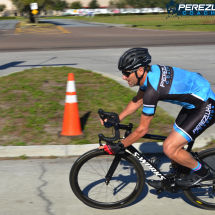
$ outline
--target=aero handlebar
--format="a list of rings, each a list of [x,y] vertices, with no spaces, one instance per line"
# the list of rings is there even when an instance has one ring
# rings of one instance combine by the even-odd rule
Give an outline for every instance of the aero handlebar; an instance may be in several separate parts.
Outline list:
[[[104,122],[104,126],[108,128],[110,127],[114,127],[115,132],[115,136],[111,138],[107,137],[106,138],[103,134],[99,134],[99,141],[100,145],[102,145],[101,142],[102,141],[109,143],[116,141],[120,139],[120,133],[119,129],[127,130],[126,131],[124,137],[126,137],[130,134],[133,127],[133,124],[131,123],[128,125],[119,124],[119,118],[118,114],[111,112],[105,112],[104,110],[100,109],[98,111],[100,117],[103,121],[107,118],[107,122]],[[164,136],[150,134],[146,134],[141,138],[143,138],[159,140],[165,141],[164,140],[168,137]]]
[[[115,130],[115,136],[111,138],[106,137],[102,134],[100,134],[98,135],[100,139],[101,140],[105,141],[109,143],[115,141],[116,141],[120,138],[119,125],[119,118],[118,114],[109,112],[105,112],[101,109],[99,109],[98,112],[100,116],[100,118],[104,121],[106,119],[107,119],[107,123],[104,123],[105,127],[111,127],[113,126]]]

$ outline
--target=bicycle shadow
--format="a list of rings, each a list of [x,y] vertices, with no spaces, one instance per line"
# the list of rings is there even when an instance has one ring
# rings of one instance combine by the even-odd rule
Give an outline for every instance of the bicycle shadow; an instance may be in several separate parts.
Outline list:
[[[147,196],[147,195],[149,191],[152,195],[156,195],[158,200],[164,198],[168,198],[173,200],[176,199],[181,199],[186,203],[197,208],[200,208],[190,202],[184,195],[180,190],[180,193],[171,193],[164,191],[162,193],[158,194],[156,193],[156,189],[153,188],[147,185],[147,183],[146,183],[143,191],[139,197],[131,204],[129,206],[133,205],[141,201]],[[156,154],[146,155],[145,155],[147,159],[151,159],[152,157],[156,157],[160,159],[160,164],[159,162],[158,167],[163,174],[167,174],[170,172],[168,171],[162,171],[162,165],[169,164],[171,163],[169,158],[167,156],[154,153]],[[146,168],[144,165],[142,165],[144,168],[146,178],[146,182],[149,177],[154,176],[154,173]],[[153,144],[157,144],[157,145],[159,144],[155,143]],[[141,144],[140,148],[141,150],[141,146],[142,146]],[[160,147],[162,147],[161,145]],[[158,178],[157,180],[159,180]]]
[[[136,200],[127,206],[124,207],[124,208],[132,206],[138,203],[144,199],[148,194],[149,189],[147,184],[145,183],[143,191],[141,193]]]
[[[158,200],[164,198],[168,198],[173,200],[175,199],[179,199],[179,198],[183,200],[183,201],[191,206],[195,207],[199,209],[203,209],[201,208],[200,208],[190,202],[184,195],[181,191],[178,191],[182,193],[170,193],[165,191],[159,194],[157,194],[155,189],[152,188],[150,191],[151,194],[156,195],[157,195],[157,198]]]
[[[138,148],[137,146],[136,148],[141,152],[143,153],[141,154],[152,154],[154,155],[163,154],[163,146],[158,144],[157,142],[143,142],[145,143],[141,143]]]

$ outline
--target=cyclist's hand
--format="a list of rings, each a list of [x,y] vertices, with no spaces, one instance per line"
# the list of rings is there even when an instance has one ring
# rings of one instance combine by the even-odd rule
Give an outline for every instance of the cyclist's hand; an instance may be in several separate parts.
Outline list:
[[[104,146],[99,147],[99,149],[105,149],[103,150],[107,152],[107,153],[112,155],[115,154],[119,153],[121,151],[125,150],[124,145],[120,142],[116,143],[109,143]]]
[[[106,123],[107,121],[107,119],[106,119],[103,121],[100,117],[100,121],[103,126],[105,121]]]

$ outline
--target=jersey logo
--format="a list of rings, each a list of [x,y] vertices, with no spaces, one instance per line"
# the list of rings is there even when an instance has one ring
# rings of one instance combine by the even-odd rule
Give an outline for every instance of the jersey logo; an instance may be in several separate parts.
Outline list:
[[[158,65],[160,69],[161,72],[160,79],[158,87],[158,92],[161,94],[168,94],[170,90],[173,78],[173,74],[174,74],[173,68],[168,66]]]
[[[204,115],[201,121],[196,127],[193,131],[194,135],[195,133],[199,133],[199,129],[200,130],[208,124],[206,123],[209,123],[212,118],[213,114],[210,113],[215,113],[213,112],[215,111],[210,109],[215,109],[213,108],[215,107],[210,104],[206,106],[205,114]]]

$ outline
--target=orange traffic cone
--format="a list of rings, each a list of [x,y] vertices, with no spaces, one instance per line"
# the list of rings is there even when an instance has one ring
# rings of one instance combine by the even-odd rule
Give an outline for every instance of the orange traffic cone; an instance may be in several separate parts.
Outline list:
[[[75,84],[74,76],[73,73],[69,73],[68,78],[66,94],[65,103],[64,116],[63,120],[63,124],[62,128],[61,135],[68,136],[74,136],[81,135],[82,133],[81,129],[81,125],[79,116],[77,98]]]

